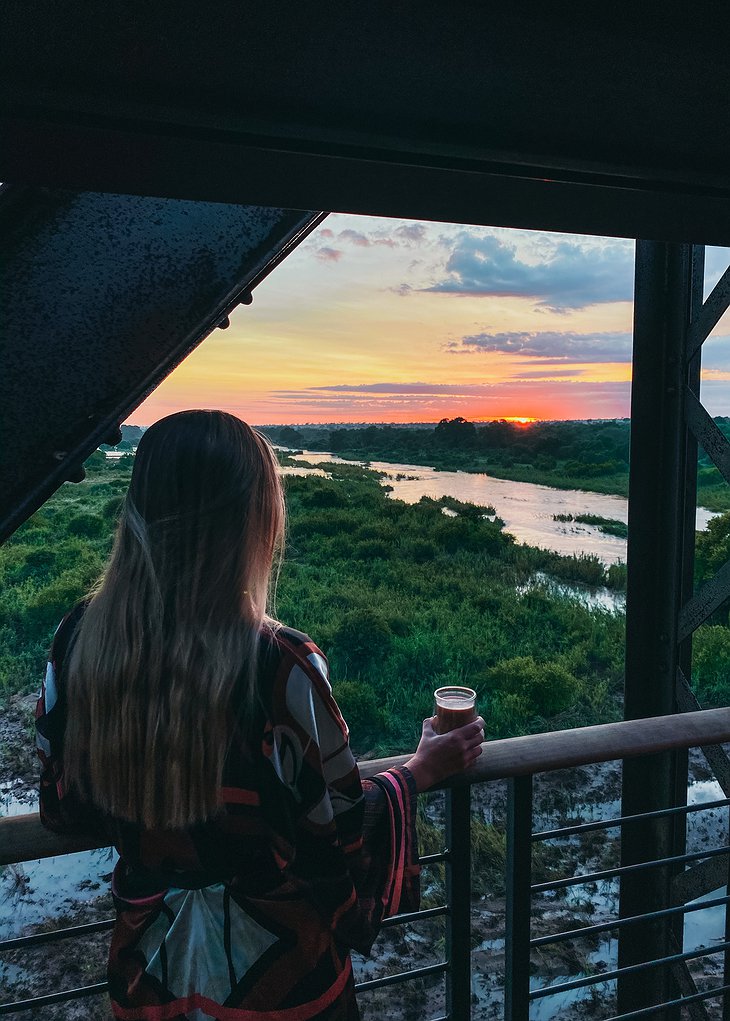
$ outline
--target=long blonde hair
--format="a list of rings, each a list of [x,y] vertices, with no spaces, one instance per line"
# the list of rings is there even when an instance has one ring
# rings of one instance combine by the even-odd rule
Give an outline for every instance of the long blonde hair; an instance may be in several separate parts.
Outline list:
[[[272,565],[284,532],[284,503],[275,454],[267,440],[239,419],[221,411],[186,411],[164,418],[149,428],[141,438],[109,565],[84,614],[67,666],[68,713],[64,749],[66,780],[109,814],[151,828],[180,828],[213,816],[232,729],[232,716],[242,708],[250,717],[256,702],[256,664],[259,635],[266,616]]]

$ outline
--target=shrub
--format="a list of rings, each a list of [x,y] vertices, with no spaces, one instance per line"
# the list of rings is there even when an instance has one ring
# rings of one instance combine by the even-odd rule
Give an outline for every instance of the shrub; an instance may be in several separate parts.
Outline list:
[[[307,493],[303,502],[307,505],[316,508],[335,508],[345,506],[347,502],[346,493],[335,483],[330,483],[327,485],[320,485],[312,489],[311,493]]]
[[[333,636],[341,656],[357,670],[376,659],[381,658],[390,646],[392,638],[392,629],[388,620],[383,612],[374,608],[369,607],[347,611],[343,617]]]
[[[356,559],[360,560],[389,559],[393,554],[393,547],[384,541],[375,539],[370,539],[357,543],[352,550],[352,556]]]
[[[730,629],[719,625],[710,625],[698,629],[693,640],[693,662],[692,675],[698,698],[703,705],[718,706],[727,705],[730,700]]]
[[[529,729],[530,715],[530,706],[527,699],[523,696],[508,692],[497,692],[489,699],[488,706],[487,725],[488,737],[495,738],[517,736],[524,733]]]
[[[419,564],[429,562],[435,559],[438,554],[438,548],[436,544],[430,540],[420,539],[414,539],[403,549],[404,558]]]
[[[335,683],[334,693],[343,715],[350,729],[351,743],[356,750],[363,751],[375,741],[382,739],[386,726],[386,716],[375,690],[365,681],[352,681],[346,680]]]
[[[50,639],[50,633],[58,624],[62,618],[86,592],[89,582],[79,571],[68,571],[40,590],[28,605],[25,616],[27,622],[35,634],[46,632]]]
[[[107,533],[108,527],[103,518],[98,515],[89,513],[79,513],[70,518],[67,525],[67,529],[70,534],[82,537],[91,538],[97,538]]]
[[[627,579],[627,568],[625,562],[619,562],[614,564],[610,564],[606,570],[606,582],[607,587],[621,591],[625,591]]]
[[[580,681],[560,663],[555,661],[540,663],[531,656],[522,656],[502,661],[485,673],[487,679],[492,681],[493,687],[524,701],[533,714],[549,717],[563,711],[575,703],[580,692]]]

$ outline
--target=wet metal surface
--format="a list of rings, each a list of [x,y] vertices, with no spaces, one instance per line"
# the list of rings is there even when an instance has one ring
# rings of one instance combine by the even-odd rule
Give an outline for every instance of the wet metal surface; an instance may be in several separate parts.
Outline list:
[[[95,193],[77,193],[10,187],[0,190],[0,331],[3,371],[0,380],[0,539],[41,503],[104,438],[239,302],[249,303],[251,287],[318,221],[318,214],[283,209]]]

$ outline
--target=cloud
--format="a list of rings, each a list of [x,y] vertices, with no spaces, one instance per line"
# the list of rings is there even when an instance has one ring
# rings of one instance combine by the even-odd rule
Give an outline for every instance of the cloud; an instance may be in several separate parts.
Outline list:
[[[585,373],[586,370],[573,368],[567,369],[559,369],[545,368],[547,369],[519,372],[511,377],[515,380],[541,380],[544,382],[555,379],[569,377],[579,376]]]
[[[535,359],[558,364],[565,361],[584,362],[630,362],[632,354],[632,334],[623,332],[601,332],[586,334],[564,331],[522,331],[518,332],[485,332],[463,336],[460,341],[450,341],[445,346],[445,350],[454,353],[472,352],[501,353]]]
[[[720,371],[730,370],[730,336],[713,334],[703,343],[701,360],[703,372]]]
[[[538,305],[556,310],[576,309],[599,303],[631,301],[633,294],[633,248],[628,242],[609,240],[598,243],[550,235],[522,245],[491,233],[463,231],[454,239],[440,279],[423,289],[430,292],[460,295],[532,298]]]
[[[331,214],[327,221],[327,226],[318,228],[304,244],[304,250],[312,250],[317,257],[322,250],[319,246],[324,239],[339,251],[350,248],[368,249],[376,247],[386,247],[392,249],[411,249],[415,247],[423,247],[429,244],[429,224],[411,221],[388,220],[383,218],[349,216],[345,214]]]
[[[315,253],[316,257],[322,261],[329,262],[336,262],[340,260],[344,254],[341,250],[326,246],[318,249]]]
[[[415,222],[404,224],[395,230],[395,236],[407,242],[414,243],[419,243],[425,240],[426,233],[426,229],[423,223]]]
[[[727,268],[730,263],[730,249],[711,246],[707,246],[705,250],[705,299]]]
[[[267,395],[268,405],[280,420],[378,420],[382,421],[435,420],[457,414],[472,418],[506,417],[520,415],[539,418],[571,419],[625,417],[629,411],[630,385],[628,381],[595,382],[558,380],[529,380],[492,383],[455,384],[447,383],[401,382],[354,384],[348,383],[294,390],[273,391]]]
[[[415,382],[397,383],[384,382],[380,383],[354,384],[338,384],[312,387],[308,390],[313,393],[324,392],[378,394],[448,394],[479,395],[496,384],[481,383],[469,384],[456,384]],[[288,391],[279,391],[280,394]]]
[[[348,241],[353,244],[360,247],[369,247],[371,243],[368,237],[364,234],[362,232],[351,229],[345,229],[339,233],[338,238],[339,241]]]
[[[375,230],[365,231],[348,228],[341,230],[336,236],[337,241],[342,244],[350,244],[357,247],[366,248],[374,246],[384,246],[389,248],[410,247],[412,243],[420,243],[425,237],[425,229],[423,225],[416,223],[406,225],[391,232],[380,228]]]

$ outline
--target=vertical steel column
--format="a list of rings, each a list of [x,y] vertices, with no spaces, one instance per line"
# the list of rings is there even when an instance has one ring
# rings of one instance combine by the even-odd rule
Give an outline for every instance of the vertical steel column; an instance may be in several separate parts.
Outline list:
[[[726,949],[723,956],[723,986],[730,986],[730,949]],[[730,992],[724,992],[722,999],[722,1021],[730,1021]],[[724,939],[726,943],[730,942],[730,904],[725,904],[725,918]],[[729,856],[726,883],[726,892],[730,893],[730,858]],[[730,807],[728,810],[728,833],[730,839]]]
[[[509,779],[508,784],[507,850],[506,924],[505,943],[505,1021],[529,1021],[531,909],[532,820],[532,775]]]
[[[684,357],[692,298],[692,246],[637,241],[636,258],[628,534],[626,638],[625,717],[633,719],[676,712],[675,684],[679,662],[678,621],[684,588],[687,462],[688,450],[682,400],[683,388],[688,379]],[[680,803],[686,796],[686,758],[669,753],[623,764],[622,815],[633,815]],[[621,865],[681,853],[684,846],[684,821],[681,816],[630,824],[622,834]],[[634,915],[669,905],[671,876],[669,869],[653,869],[648,872],[621,878],[620,915]],[[619,937],[619,967],[659,958],[672,952],[672,923],[656,922],[624,928]],[[672,999],[672,980],[667,968],[622,977],[618,984],[619,1014]]]
[[[449,854],[446,867],[447,903],[449,907],[446,930],[446,952],[449,965],[446,974],[446,1000],[447,1014],[450,1021],[468,1021],[471,1017],[471,791],[469,784],[446,791],[446,843]]]

